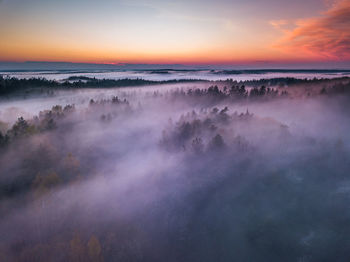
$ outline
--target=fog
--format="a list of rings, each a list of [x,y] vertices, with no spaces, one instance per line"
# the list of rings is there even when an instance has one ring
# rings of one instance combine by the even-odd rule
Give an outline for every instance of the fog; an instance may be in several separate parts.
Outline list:
[[[0,102],[1,133],[8,133],[8,140],[0,150],[0,257],[5,261],[348,261],[350,257],[350,211],[349,207],[350,187],[350,97],[348,92],[320,94],[319,89],[310,95],[308,89],[299,86],[287,88],[289,95],[276,94],[238,99],[229,95],[225,96],[217,91],[207,91],[211,83],[187,83],[133,88],[56,91],[50,95],[15,97]],[[219,90],[223,90],[225,83],[219,83]],[[204,92],[193,92],[198,87]]]
[[[160,81],[164,81],[176,79],[180,80],[191,79],[196,79],[214,81],[232,79],[237,81],[256,80],[263,78],[267,79],[285,77],[291,77],[299,79],[328,78],[335,78],[343,76],[349,76],[350,74],[349,70],[275,70],[271,69],[261,70],[234,70],[200,69],[173,69],[121,70],[52,70],[40,71],[20,70],[11,72],[11,71],[0,71],[0,75],[19,78],[20,79],[39,78],[44,78],[50,80],[56,80],[61,81],[73,76],[77,77],[82,76],[100,79],[115,79],[115,80],[128,78],[133,79],[141,78],[145,80]]]

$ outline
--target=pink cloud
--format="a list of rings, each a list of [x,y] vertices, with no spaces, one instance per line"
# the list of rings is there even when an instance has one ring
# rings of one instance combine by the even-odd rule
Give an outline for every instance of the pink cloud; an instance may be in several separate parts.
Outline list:
[[[350,59],[350,0],[343,0],[333,5],[328,11],[323,13],[320,17],[298,21],[295,29],[289,31],[283,30],[285,37],[279,41],[279,43],[275,46],[287,52],[297,52],[300,54],[306,54],[320,58],[343,60]]]

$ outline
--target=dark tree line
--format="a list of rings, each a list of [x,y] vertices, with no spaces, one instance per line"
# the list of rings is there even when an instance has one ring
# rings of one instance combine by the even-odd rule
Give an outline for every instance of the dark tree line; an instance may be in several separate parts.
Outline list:
[[[186,90],[182,89],[173,90],[168,92],[162,92],[154,91],[152,97],[167,98],[172,101],[185,101],[198,104],[199,105],[204,105],[208,106],[214,104],[225,101],[225,102],[246,101],[258,99],[272,99],[280,97],[280,98],[288,96],[288,92],[285,90],[280,91],[276,89],[268,87],[262,86],[258,88],[256,87],[252,88],[248,88],[244,85],[233,85],[229,88],[226,86],[220,88],[216,85],[203,89],[199,88],[191,89]]]
[[[80,76],[78,77],[71,77],[64,81],[60,81],[48,80],[44,78],[36,78],[24,79],[12,78],[4,77],[0,75],[0,95],[6,95],[18,92],[25,91],[31,91],[34,89],[40,89],[47,90],[45,89],[70,88],[102,88],[119,87],[138,86],[160,84],[172,83],[189,82],[195,82],[200,80],[179,80],[157,81],[146,80],[138,78],[136,79],[130,79],[128,78],[116,80],[110,79],[99,79]]]
[[[264,78],[253,80],[238,81],[230,79],[226,81],[219,81],[222,82],[230,82],[234,85],[244,85],[254,87],[258,87],[263,85],[266,86],[271,86],[284,87],[303,84],[303,85],[324,84],[329,84],[333,85],[335,83],[348,83],[350,82],[350,78],[348,77],[341,77],[333,79],[326,78],[300,79],[292,77],[280,77],[278,78],[264,79]]]
[[[212,82],[207,80],[189,79],[158,81],[146,80],[138,78],[136,79],[130,79],[128,78],[116,80],[110,79],[99,79],[82,76],[72,76],[63,81],[48,80],[44,78],[37,78],[23,79],[4,77],[0,75],[0,95],[7,95],[18,92],[31,92],[33,89],[48,90],[60,88],[106,88],[119,87],[140,86],[162,84],[182,83],[191,82]],[[283,87],[302,84],[308,85],[317,84],[331,85],[335,83],[335,85],[349,85],[350,81],[349,77],[345,77],[334,79],[299,79],[289,77],[285,78],[261,79],[257,80],[235,81],[231,79],[223,81],[215,81],[217,82],[231,85],[240,88],[244,86],[256,88],[266,87],[266,92],[269,92],[268,88],[277,87]],[[208,91],[214,94],[218,92],[215,88]]]
[[[59,105],[55,105],[57,106],[53,106],[51,110],[46,110],[39,112],[39,114],[32,119],[26,121],[23,117],[19,117],[17,121],[13,125],[13,126],[4,133],[0,132],[0,149],[20,139],[25,138],[30,136],[48,131],[53,130],[59,126],[60,122],[76,111],[75,109],[75,105],[67,105],[63,107]],[[120,105],[125,106],[123,113],[130,112],[133,110],[126,99],[122,100],[116,96],[114,96],[110,99],[95,100],[91,99],[89,103],[90,112],[92,113],[98,108],[106,107],[112,105]],[[101,116],[101,120],[111,119],[113,115],[109,113],[108,115],[102,114]]]

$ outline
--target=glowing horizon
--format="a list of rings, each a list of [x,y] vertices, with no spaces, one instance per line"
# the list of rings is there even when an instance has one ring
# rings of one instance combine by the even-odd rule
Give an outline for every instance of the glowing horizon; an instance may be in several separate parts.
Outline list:
[[[70,2],[66,0],[59,1],[29,0],[0,1],[0,61],[43,61],[89,63],[104,63],[211,64],[259,63],[260,61],[285,62],[350,61],[350,56],[350,13],[350,0],[329,1],[323,0],[298,1],[254,0],[245,1],[241,0],[230,1],[220,0],[216,2],[193,0],[187,1],[181,0],[176,2],[155,0],[82,1],[78,0]]]

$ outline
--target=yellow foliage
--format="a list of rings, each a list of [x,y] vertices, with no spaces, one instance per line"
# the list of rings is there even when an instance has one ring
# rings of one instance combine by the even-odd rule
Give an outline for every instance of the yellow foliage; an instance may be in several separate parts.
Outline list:
[[[101,251],[102,251],[101,246],[99,241],[95,236],[91,236],[90,240],[88,242],[88,252],[89,258],[91,262],[101,262],[103,261]]]
[[[47,174],[45,175],[43,175],[39,173],[35,178],[32,184],[35,194],[36,197],[40,197],[40,196],[49,192],[50,192],[51,188],[52,188],[60,183],[61,181],[60,177],[53,171],[51,171]]]
[[[70,261],[73,262],[85,262],[86,260],[86,249],[78,233],[75,233],[73,238],[70,242]]]

